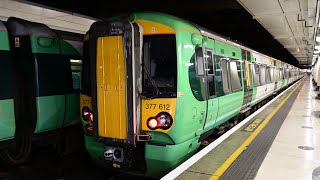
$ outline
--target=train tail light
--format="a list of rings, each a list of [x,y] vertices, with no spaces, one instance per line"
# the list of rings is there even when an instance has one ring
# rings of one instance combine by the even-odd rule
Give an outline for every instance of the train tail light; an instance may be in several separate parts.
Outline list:
[[[147,121],[147,127],[152,130],[159,129],[157,128],[165,130],[170,128],[171,127],[173,122],[172,118],[170,114],[166,112],[161,112],[155,117],[150,117]]]
[[[154,130],[152,129],[156,129],[158,125],[158,121],[154,118],[152,118],[148,120],[147,124],[148,128]]]
[[[90,123],[86,123],[85,128],[85,133],[90,136],[94,135],[93,134],[93,114],[89,107],[85,106],[82,109],[82,117],[85,122],[89,122]]]
[[[89,122],[87,121],[93,122],[93,114],[89,107],[86,106],[82,108],[82,117],[84,121]]]

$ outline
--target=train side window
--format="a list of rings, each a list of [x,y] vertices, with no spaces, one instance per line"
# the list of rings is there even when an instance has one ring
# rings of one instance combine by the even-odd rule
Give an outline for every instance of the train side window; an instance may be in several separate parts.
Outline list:
[[[231,84],[232,92],[235,92],[241,90],[242,86],[241,81],[241,73],[240,62],[238,61],[231,61],[229,62],[230,66],[230,80]]]
[[[205,74],[204,67],[204,63],[203,56],[202,47],[198,46],[197,45],[195,52],[196,50],[196,59],[195,64],[198,77],[199,76],[204,76]]]
[[[279,70],[279,76],[280,80],[283,80],[284,79],[283,70],[281,67]]]
[[[287,72],[289,73],[289,78],[293,77],[292,76],[291,71]]]
[[[223,88],[223,92],[227,94],[228,93],[230,92],[229,80],[228,69],[229,69],[228,66],[228,62],[226,58],[221,58],[221,66],[220,64],[221,68],[222,80]]]
[[[259,65],[257,64],[253,64],[253,83],[255,87],[260,86],[260,76],[259,71],[260,73],[259,69]]]
[[[276,81],[274,79],[274,69],[276,68],[272,67],[270,69],[270,76],[271,82],[272,82]]]
[[[271,83],[271,69],[268,65],[266,68],[265,77],[265,82],[268,83],[266,84]]]
[[[279,76],[278,69],[279,68],[274,68],[273,71],[273,76],[274,82],[278,81],[279,79],[278,74]]]
[[[265,79],[266,75],[266,69],[265,65],[260,65],[260,83],[261,85],[265,85],[266,83],[266,77]]]
[[[254,72],[254,85],[255,87],[260,86],[260,74],[259,65],[258,64],[254,64],[254,70],[253,68]]]
[[[207,65],[206,69],[208,77],[206,78],[208,78],[209,94],[210,97],[215,96],[216,92],[215,86],[214,75],[214,68],[213,64],[212,51],[208,49],[206,49],[206,55],[205,53],[206,61],[206,67]]]
[[[207,67],[206,71],[207,69],[207,73],[208,75],[212,75],[214,74],[212,56],[212,51],[207,49],[206,52],[206,59]]]

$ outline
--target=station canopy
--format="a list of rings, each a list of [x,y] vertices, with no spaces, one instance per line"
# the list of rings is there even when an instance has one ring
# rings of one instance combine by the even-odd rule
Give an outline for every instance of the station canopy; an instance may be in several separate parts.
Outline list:
[[[48,26],[53,29],[84,34],[88,31],[92,23],[98,20],[97,19],[90,17],[78,14],[71,12],[64,11],[44,6],[39,6],[38,4],[34,4],[29,2],[18,1],[8,0],[0,0],[0,20],[5,21],[10,17],[16,17],[30,21],[46,24]]]

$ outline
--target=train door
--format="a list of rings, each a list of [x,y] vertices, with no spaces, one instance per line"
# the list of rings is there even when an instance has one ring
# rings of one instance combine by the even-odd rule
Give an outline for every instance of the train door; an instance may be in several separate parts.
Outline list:
[[[204,121],[203,126],[204,132],[212,128],[215,123],[217,115],[218,109],[218,98],[216,98],[216,91],[215,76],[214,63],[215,65],[214,58],[214,52],[213,54],[214,46],[214,41],[210,39],[205,39],[206,43],[204,43],[202,49],[201,47],[204,59],[203,57],[203,65],[204,71],[201,72],[203,72],[202,81],[205,82],[205,93],[204,91],[205,96],[204,98],[206,102],[206,109],[204,117]]]
[[[253,91],[252,74],[252,69],[250,52],[245,50],[242,50],[242,56],[243,62],[242,66],[243,68],[244,86],[244,99],[242,107],[242,110],[247,110],[249,107],[252,100]]]
[[[105,142],[115,143],[134,144],[136,139],[137,126],[139,128],[140,116],[140,106],[139,95],[141,91],[141,73],[140,68],[141,64],[142,38],[142,29],[138,24],[127,21],[115,21],[117,22],[97,23],[93,26],[93,30],[89,32],[90,40],[90,53],[91,58],[96,61],[91,68],[96,73],[92,74],[96,82],[92,81],[92,88],[94,93],[92,95],[93,99],[94,123],[94,136]],[[120,157],[119,162],[122,161]]]

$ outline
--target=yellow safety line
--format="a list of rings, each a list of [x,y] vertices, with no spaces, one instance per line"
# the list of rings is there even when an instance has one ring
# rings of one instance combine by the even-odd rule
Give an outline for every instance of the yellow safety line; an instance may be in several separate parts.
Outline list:
[[[282,101],[271,113],[261,124],[247,139],[229,158],[217,169],[209,179],[210,180],[216,180],[220,178],[223,174],[230,166],[236,159],[252,142],[268,123],[272,118],[279,110],[283,105],[296,90],[301,84],[304,81],[301,81],[287,97],[283,100]]]

